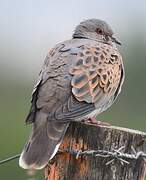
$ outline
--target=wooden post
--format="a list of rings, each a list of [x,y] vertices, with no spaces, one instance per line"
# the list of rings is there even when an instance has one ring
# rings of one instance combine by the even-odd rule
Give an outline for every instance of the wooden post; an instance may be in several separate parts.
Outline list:
[[[122,163],[118,160],[115,160],[111,163],[107,165],[105,164],[111,160],[111,158],[99,157],[91,157],[87,156],[83,157],[79,157],[78,159],[72,155],[68,153],[64,152],[64,153],[57,154],[54,158],[45,169],[45,180],[144,180],[146,172],[146,166],[145,162],[143,158],[138,158],[137,160],[133,159],[126,159],[130,164]],[[68,148],[76,150],[102,150],[111,151],[114,149],[118,149],[123,146],[125,146],[124,153],[133,154],[132,147],[134,147],[135,151],[138,152],[142,151],[146,154],[146,133],[140,132],[140,131],[123,128],[111,126],[97,126],[89,124],[73,122],[69,127],[66,134],[63,142],[60,148],[62,150]]]

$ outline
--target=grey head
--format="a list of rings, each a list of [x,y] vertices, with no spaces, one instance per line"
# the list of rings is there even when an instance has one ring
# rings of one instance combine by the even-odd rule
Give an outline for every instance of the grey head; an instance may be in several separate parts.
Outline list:
[[[111,28],[105,21],[97,19],[89,19],[87,20],[86,20],[80,23],[75,29],[75,31],[73,35],[73,38],[86,38],[96,40],[101,42],[111,44],[112,46],[113,42],[118,44],[121,45],[121,43],[114,38],[113,35],[114,34]]]

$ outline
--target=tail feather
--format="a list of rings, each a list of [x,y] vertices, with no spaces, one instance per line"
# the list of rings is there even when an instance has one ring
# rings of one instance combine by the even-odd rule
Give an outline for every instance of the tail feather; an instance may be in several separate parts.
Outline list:
[[[30,137],[28,142],[24,148],[19,160],[19,164],[22,168],[27,169],[41,169],[47,165],[48,161],[54,157],[57,152],[65,133],[69,124],[70,123],[61,123],[50,121],[47,120],[47,118],[46,114],[39,112],[36,117],[36,120],[33,125],[33,131],[31,136]]]

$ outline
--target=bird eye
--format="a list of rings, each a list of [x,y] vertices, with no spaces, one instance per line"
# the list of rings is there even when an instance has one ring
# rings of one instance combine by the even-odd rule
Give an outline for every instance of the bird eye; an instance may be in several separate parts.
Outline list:
[[[103,34],[103,33],[102,29],[98,28],[96,30],[97,35],[98,34]]]

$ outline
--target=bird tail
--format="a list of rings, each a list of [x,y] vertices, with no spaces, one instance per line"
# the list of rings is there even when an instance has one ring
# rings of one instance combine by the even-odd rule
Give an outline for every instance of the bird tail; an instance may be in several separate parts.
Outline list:
[[[69,126],[69,123],[62,123],[50,121],[47,120],[47,115],[41,112],[38,112],[37,116],[36,114],[36,119],[33,125],[33,130],[32,134],[29,139],[22,152],[19,159],[19,164],[22,168],[27,169],[41,169],[47,165],[48,161],[52,159],[55,156],[64,136],[68,126]]]

